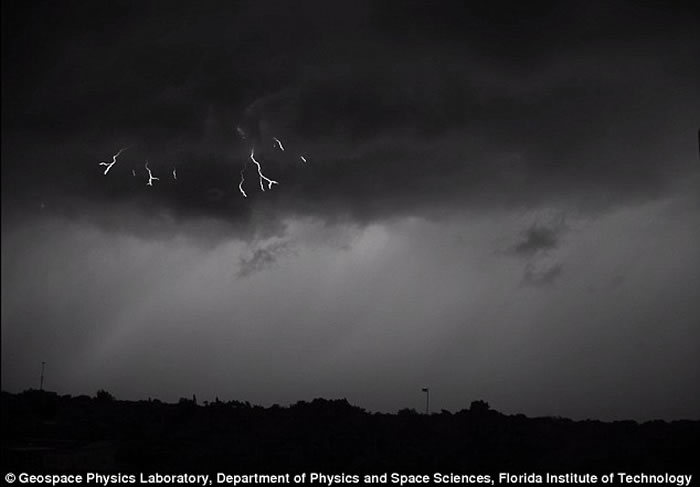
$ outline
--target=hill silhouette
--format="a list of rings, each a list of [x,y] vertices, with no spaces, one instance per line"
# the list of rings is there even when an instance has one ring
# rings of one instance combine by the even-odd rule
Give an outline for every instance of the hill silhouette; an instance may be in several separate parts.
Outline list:
[[[522,415],[505,415],[491,409],[485,401],[474,401],[469,408],[453,413],[447,411],[426,415],[406,408],[395,414],[371,413],[348,403],[345,399],[302,401],[287,407],[261,407],[238,401],[198,403],[195,397],[172,404],[157,400],[121,401],[102,390],[95,397],[59,395],[51,392],[31,390],[17,394],[2,392],[2,460],[4,471],[58,472],[85,471],[114,472],[209,472],[250,473],[341,472],[362,474],[390,472],[413,473],[579,472],[602,473],[617,472],[694,473],[700,444],[700,421],[601,422],[593,420],[577,421],[561,418],[529,418]]]

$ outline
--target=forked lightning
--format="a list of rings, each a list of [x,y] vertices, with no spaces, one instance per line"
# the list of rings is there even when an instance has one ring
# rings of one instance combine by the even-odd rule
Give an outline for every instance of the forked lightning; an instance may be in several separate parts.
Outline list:
[[[159,178],[154,176],[153,175],[148,165],[148,161],[146,161],[145,165],[145,169],[147,170],[149,178],[146,184],[148,186],[153,186],[153,181],[155,180],[159,180]]]
[[[265,192],[265,188],[262,180],[265,180],[268,184],[268,189],[272,188],[273,184],[280,184],[276,181],[270,179],[263,175],[260,163],[255,159],[255,150],[254,147],[251,151],[250,158],[255,165],[256,165],[259,177],[259,182],[261,190]]]
[[[105,177],[106,176],[112,167],[117,161],[117,159],[121,153],[128,149],[130,147],[127,147],[120,149],[117,153],[112,156],[112,161],[111,163],[103,161],[98,164],[101,166],[106,166],[106,168],[104,172]]]

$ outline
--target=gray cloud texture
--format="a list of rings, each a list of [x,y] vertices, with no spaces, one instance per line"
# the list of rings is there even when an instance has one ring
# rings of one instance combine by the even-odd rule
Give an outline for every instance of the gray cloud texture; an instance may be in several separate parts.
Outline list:
[[[525,231],[522,239],[513,247],[512,252],[516,255],[528,257],[541,251],[546,251],[554,249],[559,245],[559,240],[558,229],[534,224]]]
[[[562,274],[564,266],[555,251],[562,246],[562,240],[567,228],[564,215],[558,215],[548,223],[534,223],[521,233],[520,240],[509,248],[507,253],[519,258],[525,262],[523,272],[522,284],[530,286],[545,286],[553,284]]]
[[[278,259],[282,254],[290,250],[290,242],[286,241],[282,241],[254,246],[248,257],[241,257],[239,260],[239,270],[237,275],[244,278],[271,267]]]
[[[563,264],[556,262],[550,263],[539,261],[530,261],[525,267],[523,278],[523,283],[527,285],[540,286],[549,285],[553,284],[556,279],[561,276],[563,269]]]

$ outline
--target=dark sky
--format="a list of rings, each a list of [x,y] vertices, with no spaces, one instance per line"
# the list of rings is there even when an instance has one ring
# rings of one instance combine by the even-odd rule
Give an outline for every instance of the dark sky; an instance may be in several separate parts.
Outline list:
[[[435,408],[459,409],[480,398],[503,412],[609,419],[697,418],[700,407],[700,256],[700,164],[698,153],[700,90],[698,15],[691,7],[666,9],[658,2],[314,2],[17,2],[2,6],[2,389],[36,388],[41,360],[47,361],[47,387],[66,394],[93,393],[101,387],[122,398],[197,396],[284,404],[318,396],[343,397],[373,411],[422,406],[421,387],[431,386]],[[252,149],[264,175],[279,183],[262,188],[250,154]],[[98,164],[127,146],[107,175]],[[147,186],[146,160],[156,180]]]

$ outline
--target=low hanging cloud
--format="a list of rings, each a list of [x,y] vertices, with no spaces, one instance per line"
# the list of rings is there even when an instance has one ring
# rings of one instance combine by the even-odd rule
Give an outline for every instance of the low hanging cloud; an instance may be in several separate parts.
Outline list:
[[[246,278],[263,271],[273,266],[282,255],[288,253],[291,249],[291,241],[278,241],[255,247],[248,256],[241,257],[239,260],[239,269],[236,275],[240,278]]]
[[[538,222],[533,224],[523,231],[519,240],[508,249],[507,254],[524,261],[523,274],[521,284],[527,286],[542,287],[552,285],[562,275],[564,266],[557,251],[563,243],[563,235],[569,230],[564,215],[559,215],[547,223]]]
[[[537,253],[558,248],[561,230],[557,228],[534,224],[525,231],[523,237],[518,243],[513,246],[512,253],[519,256],[530,257]]]

